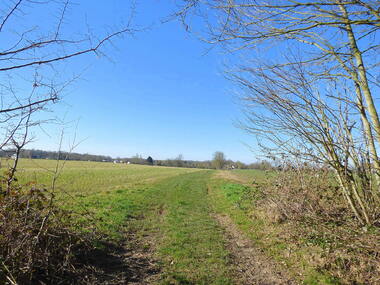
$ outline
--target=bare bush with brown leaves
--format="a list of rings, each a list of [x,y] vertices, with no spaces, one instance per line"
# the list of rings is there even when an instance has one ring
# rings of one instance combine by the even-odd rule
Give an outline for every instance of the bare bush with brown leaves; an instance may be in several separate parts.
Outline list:
[[[25,185],[20,185],[14,182],[8,193],[0,196],[0,281],[11,284],[34,284],[38,281],[51,284],[63,280],[70,281],[70,276],[74,276],[76,270],[74,266],[78,253],[73,253],[80,248],[85,248],[86,243],[81,237],[70,230],[65,222],[71,218],[69,214],[56,208],[51,202],[52,196],[46,189],[40,188],[34,183],[29,183]],[[2,180],[3,186],[7,181],[7,175]]]
[[[332,170],[326,167],[317,168],[306,165],[296,167],[291,163],[283,163],[278,171],[265,182],[259,186],[263,192],[262,199],[257,204],[256,213],[279,231],[279,239],[302,251],[302,257],[317,270],[338,278],[344,284],[378,284],[380,280],[380,244],[379,239],[380,233],[377,227],[358,227],[358,221],[355,216],[346,206],[346,202],[333,176]]]
[[[265,185],[264,189],[267,199],[266,204],[261,206],[268,208],[268,212],[278,213],[282,220],[291,220],[320,219],[341,222],[345,219],[343,213],[347,214],[347,208],[338,186],[334,180],[332,170],[326,167],[311,167],[306,164],[302,166],[295,167],[291,164],[285,164],[282,170],[277,172],[275,178]]]

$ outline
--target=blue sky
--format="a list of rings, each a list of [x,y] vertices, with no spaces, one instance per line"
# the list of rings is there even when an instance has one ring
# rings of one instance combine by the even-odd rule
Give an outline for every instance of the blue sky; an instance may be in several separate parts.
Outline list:
[[[186,159],[203,160],[210,159],[214,151],[223,151],[228,158],[248,162],[256,160],[257,153],[253,153],[245,144],[253,145],[255,140],[233,125],[241,115],[236,100],[231,92],[233,86],[223,78],[222,63],[227,57],[217,49],[213,49],[205,55],[208,46],[201,42],[193,35],[188,34],[178,22],[174,21],[163,24],[159,21],[169,14],[174,8],[170,1],[138,1],[136,8],[136,14],[133,25],[149,28],[139,32],[132,37],[128,36],[114,41],[114,47],[108,46],[104,51],[110,58],[90,56],[79,57],[65,65],[65,73],[70,74],[81,74],[81,78],[67,88],[61,103],[53,107],[53,114],[69,123],[65,127],[64,149],[77,133],[77,141],[82,141],[74,151],[85,153],[100,154],[125,157],[138,153],[144,156],[150,155],[155,159],[175,158],[180,153]],[[81,0],[79,5],[72,6],[68,13],[64,29],[68,33],[79,33],[86,22],[99,34],[103,31],[114,29],[128,19],[129,7],[125,1],[99,1]],[[44,131],[34,130],[35,140],[29,147],[52,150],[58,149],[60,127],[54,124],[44,126]]]

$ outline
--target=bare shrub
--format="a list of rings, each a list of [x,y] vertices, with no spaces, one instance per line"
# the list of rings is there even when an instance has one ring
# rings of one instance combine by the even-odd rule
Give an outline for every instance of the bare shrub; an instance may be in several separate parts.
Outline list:
[[[332,171],[327,167],[312,167],[306,164],[296,167],[290,163],[284,163],[279,171],[265,185],[261,185],[262,189],[265,193],[266,199],[260,204],[262,209],[266,212],[268,216],[273,216],[273,222],[282,222],[286,220],[300,221],[311,220],[320,220],[334,222],[338,223],[343,222],[346,218],[343,213],[347,214],[347,208],[338,186],[336,185]]]
[[[65,28],[70,9],[76,6],[69,0],[59,1],[38,1],[19,0],[15,1],[0,1],[0,34],[4,40],[0,52],[1,101],[0,114],[0,151],[12,150],[15,157],[11,165],[0,177],[0,283],[23,284],[35,284],[36,280],[47,283],[56,284],[64,280],[70,279],[70,274],[77,270],[74,265],[77,254],[90,245],[91,239],[75,234],[69,229],[67,221],[74,222],[70,215],[54,206],[52,193],[32,182],[25,185],[18,184],[16,173],[18,166],[18,159],[22,150],[31,139],[30,129],[43,123],[35,115],[47,110],[62,97],[64,89],[78,76],[68,77],[63,64],[83,55],[109,56],[105,49],[114,39],[134,32],[130,27],[130,20],[120,28],[106,32],[102,35],[92,32],[87,23],[83,26],[87,32],[82,33],[79,25],[73,33]],[[57,177],[61,169],[57,164],[51,188],[54,189]],[[39,15],[41,11],[45,11],[43,20]]]
[[[76,269],[74,265],[77,254],[75,251],[90,245],[88,237],[87,242],[69,229],[65,220],[70,219],[70,215],[66,212],[57,209],[50,202],[52,198],[50,193],[45,189],[37,187],[35,183],[32,182],[25,185],[12,184],[9,194],[0,196],[0,278],[1,282],[7,282],[11,284],[33,284],[34,282],[41,281],[50,283],[70,279],[70,276],[74,274]],[[2,178],[2,184],[7,183],[7,178]]]
[[[357,226],[359,222],[354,215],[346,206],[346,202],[335,180],[332,170],[327,167],[318,168],[307,165],[294,165],[294,163],[285,162],[280,165],[279,170],[266,181],[258,185],[263,193],[261,200],[257,202],[255,212],[257,216],[271,224],[270,229],[273,225],[278,233],[277,238],[295,246],[292,248],[302,250],[302,258],[317,270],[338,278],[344,284],[378,284],[380,273],[380,252],[379,231],[377,227],[368,227],[362,228]]]

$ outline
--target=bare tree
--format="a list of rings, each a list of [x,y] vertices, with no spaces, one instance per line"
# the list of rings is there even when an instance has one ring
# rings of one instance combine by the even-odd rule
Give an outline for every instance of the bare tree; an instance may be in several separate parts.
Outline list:
[[[214,168],[219,169],[223,169],[226,163],[226,159],[224,153],[220,151],[216,151],[213,155],[213,157],[212,164]]]
[[[180,154],[173,160],[175,161],[173,161],[176,167],[183,167],[183,165],[184,167],[183,156],[184,155]]]
[[[221,45],[230,52],[243,51],[245,56],[251,54],[260,54],[264,59],[244,63],[228,73],[228,77],[244,88],[242,97],[247,117],[245,129],[259,136],[265,149],[276,155],[283,155],[322,164],[328,164],[334,170],[342,192],[359,221],[363,224],[372,224],[379,218],[380,164],[378,153],[378,146],[380,142],[380,121],[374,95],[379,87],[379,57],[380,1],[342,0],[302,1],[291,0],[279,1],[228,0],[216,1],[188,0],[177,13],[186,25],[190,15],[200,15],[205,18],[209,28],[208,33],[203,38],[209,43]]]
[[[74,58],[88,54],[99,56],[106,55],[101,52],[107,43],[120,36],[133,33],[129,22],[119,29],[100,35],[95,35],[91,32],[83,33],[68,31],[65,27],[67,21],[68,11],[74,7],[69,0],[55,1],[8,0],[0,2],[0,37],[1,41],[0,54],[0,150],[14,149],[16,155],[14,163],[9,174],[8,184],[5,188],[7,192],[16,170],[18,158],[20,151],[29,140],[30,128],[42,122],[32,118],[35,113],[45,110],[52,104],[58,102],[64,89],[74,79],[65,77],[60,68],[63,62],[68,62]],[[35,15],[36,11],[40,13],[45,10],[46,21],[50,21],[48,25],[40,24],[39,19]],[[58,11],[50,15],[49,11]]]
[[[55,169],[49,173],[53,175],[50,191],[32,181],[17,184],[16,173],[22,148],[31,140],[31,129],[43,123],[37,114],[50,109],[52,105],[60,100],[64,90],[77,76],[68,77],[65,68],[73,59],[87,55],[106,56],[105,47],[118,37],[134,33],[129,23],[100,35],[100,31],[93,33],[87,24],[85,29],[89,32],[82,33],[78,27],[71,25],[70,30],[66,28],[70,9],[76,9],[69,0],[5,0],[0,2],[0,152],[10,151],[12,158],[10,167],[0,175],[0,225],[1,247],[0,282],[13,284],[33,283],[39,272],[45,272],[50,283],[56,283],[58,279],[54,279],[56,273],[67,275],[69,268],[74,268],[71,263],[76,236],[67,226],[67,220],[72,221],[71,215],[52,204],[55,194],[56,182],[63,168],[65,158],[59,155]],[[71,149],[75,147],[74,142]]]

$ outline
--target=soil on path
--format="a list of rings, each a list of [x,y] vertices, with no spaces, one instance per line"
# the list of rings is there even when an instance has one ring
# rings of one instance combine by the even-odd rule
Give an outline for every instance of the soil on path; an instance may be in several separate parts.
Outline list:
[[[294,280],[290,279],[283,268],[271,260],[262,252],[258,248],[254,246],[251,240],[247,239],[233,222],[227,215],[215,214],[214,217],[225,231],[227,243],[227,248],[231,255],[231,260],[233,268],[233,274],[237,284],[248,285],[268,285],[297,284]]]
[[[76,279],[75,284],[87,284],[119,285],[123,284],[144,285],[154,283],[159,277],[160,269],[156,261],[153,257],[153,252],[148,248],[144,247],[138,239],[131,234],[125,241],[118,245],[109,243],[105,243],[100,249],[94,249],[83,254],[80,266],[82,267]],[[69,284],[74,284],[70,282]]]

